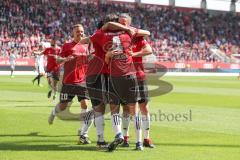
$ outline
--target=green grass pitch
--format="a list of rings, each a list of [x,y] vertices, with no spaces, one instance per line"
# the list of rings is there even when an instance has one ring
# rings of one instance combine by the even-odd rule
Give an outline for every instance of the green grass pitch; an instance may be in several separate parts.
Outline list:
[[[89,134],[93,144],[82,146],[76,144],[78,137],[76,136],[80,123],[76,121],[69,122],[56,119],[52,126],[48,126],[47,119],[49,114],[56,102],[46,99],[47,88],[46,79],[42,88],[32,85],[31,80],[34,76],[16,76],[14,79],[7,76],[0,76],[0,160],[70,160],[77,159],[98,160],[103,159],[110,160],[123,160],[127,159],[132,160],[150,160],[154,159],[161,160],[240,160],[240,81],[235,77],[165,77],[161,79],[168,82],[173,85],[173,90],[168,94],[152,98],[150,103],[151,113],[155,115],[152,122],[151,137],[156,145],[156,149],[151,149],[145,148],[143,152],[134,151],[134,131],[131,124],[131,144],[130,148],[118,148],[115,152],[111,153],[96,150],[95,146],[96,142],[95,127],[92,127]],[[191,118],[186,121],[175,121],[159,120],[159,112],[171,115],[190,113],[192,113]],[[109,142],[113,140],[114,135],[110,120],[106,117],[105,132],[106,140]],[[80,110],[75,100],[72,106],[72,112],[79,112]]]

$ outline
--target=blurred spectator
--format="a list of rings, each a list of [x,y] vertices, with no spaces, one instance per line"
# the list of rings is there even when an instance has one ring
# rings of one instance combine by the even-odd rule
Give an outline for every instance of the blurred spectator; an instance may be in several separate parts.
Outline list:
[[[152,34],[149,40],[156,54],[161,60],[172,61],[216,61],[218,60],[210,55],[210,47],[214,45],[227,55],[235,53],[239,53],[240,35],[240,16],[234,15],[230,13],[224,13],[220,15],[212,15],[200,10],[193,10],[188,12],[184,11],[180,11],[174,8],[168,8],[159,6],[155,6],[155,10],[146,9],[146,7],[132,6],[127,3],[123,4],[113,3],[106,4],[72,3],[64,1],[26,0],[5,0],[0,2],[0,56],[7,56],[12,49],[22,57],[29,57],[32,51],[40,41],[44,41],[51,36],[58,37],[61,43],[70,38],[71,26],[76,23],[82,23],[88,36],[93,33],[99,20],[107,14],[115,12],[129,12],[133,18],[133,26],[149,30]]]

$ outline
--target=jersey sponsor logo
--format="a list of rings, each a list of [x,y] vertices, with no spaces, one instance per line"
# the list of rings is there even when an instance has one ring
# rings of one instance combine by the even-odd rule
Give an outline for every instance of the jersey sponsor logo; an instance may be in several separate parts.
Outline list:
[[[115,55],[114,54],[113,59],[128,59],[128,56],[125,54],[117,54],[119,55]]]

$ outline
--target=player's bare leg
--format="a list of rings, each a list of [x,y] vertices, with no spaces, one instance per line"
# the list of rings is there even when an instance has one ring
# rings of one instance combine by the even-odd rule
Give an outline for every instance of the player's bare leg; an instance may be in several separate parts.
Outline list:
[[[53,92],[56,92],[54,90],[54,86],[55,82],[53,81],[55,81],[52,76],[48,76],[47,79],[48,85],[48,89],[49,89],[47,97],[50,98],[51,97]],[[56,84],[57,84],[57,83],[56,82]]]
[[[49,89],[47,97],[50,98],[52,93],[52,78],[51,77],[47,77],[48,87]]]
[[[63,103],[58,103],[52,111],[48,119],[48,121],[49,125],[53,124],[53,122],[57,113],[59,113],[64,110],[66,109],[70,102],[61,102]]]
[[[53,87],[51,87],[53,92],[53,100],[55,100],[57,91],[57,85],[58,81],[53,78],[52,79],[51,83],[52,82],[51,86]]]
[[[93,116],[90,115],[92,114],[90,111],[88,114],[87,112],[85,117],[87,117],[88,118],[84,118],[84,122],[81,129],[81,134],[79,138],[78,144],[87,144],[91,143],[91,142],[88,137],[88,131],[93,121]],[[63,111],[69,106],[71,105],[71,102],[61,102],[63,103],[58,103],[52,111],[48,119],[48,121],[49,125],[53,124],[53,122],[55,118],[57,113],[59,113]],[[83,106],[83,108],[86,108],[86,104],[85,100],[82,100],[81,102],[81,106]],[[83,104],[85,105],[82,105]]]

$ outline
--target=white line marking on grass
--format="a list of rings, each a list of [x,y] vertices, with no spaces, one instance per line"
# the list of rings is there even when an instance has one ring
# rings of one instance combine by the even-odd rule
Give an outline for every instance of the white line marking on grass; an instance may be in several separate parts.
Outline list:
[[[240,74],[238,73],[220,73],[204,72],[168,72],[163,76],[224,76],[224,77],[228,76],[232,77],[233,76],[237,76]],[[160,74],[162,75],[161,72]]]

